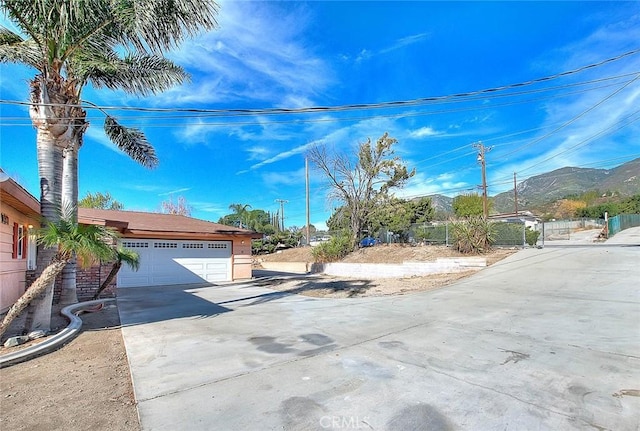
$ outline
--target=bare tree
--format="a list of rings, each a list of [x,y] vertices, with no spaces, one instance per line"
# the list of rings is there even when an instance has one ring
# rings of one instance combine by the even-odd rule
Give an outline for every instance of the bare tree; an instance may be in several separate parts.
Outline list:
[[[191,207],[183,196],[179,196],[176,202],[173,201],[173,197],[171,195],[168,201],[161,201],[161,208],[160,212],[166,214],[170,214],[187,216],[191,216]]]
[[[328,153],[326,146],[318,146],[311,149],[309,153],[309,159],[326,177],[330,187],[329,199],[341,202],[348,210],[352,240],[352,247],[356,249],[361,231],[366,224],[374,207],[388,197],[391,190],[395,188],[401,188],[409,178],[415,174],[415,169],[410,172],[400,158],[394,155],[393,147],[398,141],[390,136],[385,132],[373,145],[370,139],[359,145],[355,161],[353,155],[342,153]]]

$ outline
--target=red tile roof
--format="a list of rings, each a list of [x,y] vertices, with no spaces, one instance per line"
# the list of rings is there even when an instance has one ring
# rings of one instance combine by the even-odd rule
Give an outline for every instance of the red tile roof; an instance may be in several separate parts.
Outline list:
[[[261,238],[263,234],[258,234],[252,231],[179,215],[146,212],[106,210],[86,208],[78,208],[78,214],[79,222],[89,224],[97,224],[115,227],[125,236],[148,237],[168,236],[177,238],[182,236],[190,238],[199,237],[205,238],[223,235],[244,236],[250,236],[254,238]]]

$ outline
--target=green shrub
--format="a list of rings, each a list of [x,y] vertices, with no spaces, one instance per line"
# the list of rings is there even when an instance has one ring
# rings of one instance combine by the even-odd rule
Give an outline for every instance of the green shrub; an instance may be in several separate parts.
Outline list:
[[[451,231],[453,238],[453,247],[460,252],[466,254],[478,254],[485,253],[489,251],[494,240],[494,234],[495,228],[494,223],[488,221],[481,217],[469,217],[469,218],[451,223]]]
[[[417,226],[414,231],[414,236],[417,242],[439,243],[444,244],[446,243],[446,229],[447,229],[445,225],[429,226],[422,225],[424,226]]]
[[[522,246],[524,242],[523,234],[524,224],[522,223],[496,222],[494,225],[493,239],[492,243],[505,246]]]
[[[352,251],[352,245],[351,238],[347,235],[341,234],[333,237],[328,241],[323,242],[313,248],[312,252],[315,262],[322,263],[338,261],[344,257]]]
[[[540,233],[539,231],[535,231],[533,230],[529,227],[527,227],[525,231],[525,235],[526,243],[530,246],[535,246],[537,243]]]
[[[295,247],[298,245],[300,236],[299,234],[290,232],[279,232],[272,235],[265,236],[263,239],[252,241],[252,253],[256,255],[263,254],[269,254],[274,252],[278,249],[283,249]]]

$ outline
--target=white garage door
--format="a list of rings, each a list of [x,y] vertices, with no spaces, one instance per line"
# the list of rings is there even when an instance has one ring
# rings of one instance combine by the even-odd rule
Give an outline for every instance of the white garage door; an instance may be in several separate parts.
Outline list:
[[[140,267],[138,271],[134,271],[124,264],[121,268],[117,278],[118,287],[135,287],[225,281],[232,281],[232,269],[231,258],[232,248],[231,241],[184,241],[162,240],[122,240],[122,246],[137,252],[140,256]]]

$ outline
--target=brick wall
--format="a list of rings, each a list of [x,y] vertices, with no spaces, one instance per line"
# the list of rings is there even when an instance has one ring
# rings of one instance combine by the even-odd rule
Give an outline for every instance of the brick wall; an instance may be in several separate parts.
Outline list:
[[[81,301],[91,300],[96,291],[98,290],[103,281],[105,281],[114,263],[104,263],[83,269],[78,267],[76,274],[76,289],[78,300]],[[110,298],[116,296],[116,279],[114,279],[110,286],[101,293],[101,298]],[[61,275],[56,280],[54,292],[54,303],[59,302],[61,291]]]

